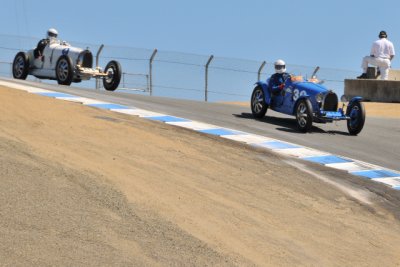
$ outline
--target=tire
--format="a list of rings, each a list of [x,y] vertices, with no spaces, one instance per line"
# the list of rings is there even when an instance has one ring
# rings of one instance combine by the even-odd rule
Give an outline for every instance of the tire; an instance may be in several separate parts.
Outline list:
[[[73,74],[72,61],[70,57],[66,55],[64,55],[59,58],[57,62],[55,72],[56,70],[56,76],[58,84],[62,85],[66,85],[69,86],[72,82],[73,78]]]
[[[268,107],[268,106],[265,101],[265,95],[263,90],[261,86],[257,86],[253,91],[251,98],[251,110],[254,117],[255,118],[260,119],[264,117],[267,111]]]
[[[296,120],[298,129],[302,132],[307,132],[311,130],[313,119],[313,111],[312,106],[310,100],[305,98],[305,99],[300,99],[296,107]]]
[[[110,61],[106,66],[104,72],[108,74],[107,76],[103,78],[103,85],[105,89],[109,91],[112,91],[116,90],[119,85],[121,79],[121,75],[122,69],[120,64],[116,61]]]
[[[362,102],[358,101],[356,101],[348,107],[345,114],[351,118],[347,121],[347,127],[350,135],[358,135],[361,131],[363,128],[365,121],[366,114],[365,109],[365,108]]]
[[[13,63],[12,69],[13,75],[14,78],[17,79],[25,80],[27,77],[29,70],[29,58],[27,54],[23,52],[19,52],[15,57]]]

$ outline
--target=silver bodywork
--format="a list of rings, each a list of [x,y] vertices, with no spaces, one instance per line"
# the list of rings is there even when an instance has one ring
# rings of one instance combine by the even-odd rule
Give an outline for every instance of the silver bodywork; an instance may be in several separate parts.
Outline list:
[[[93,69],[93,54],[87,49],[83,49],[72,46],[65,42],[53,41],[44,48],[42,55],[42,57],[35,58],[34,53],[34,49],[32,49],[27,52],[29,59],[29,74],[43,79],[57,79],[56,69],[59,58],[64,55],[69,57],[72,61],[73,79],[75,81],[88,80],[92,77],[104,77],[108,75],[102,72],[101,68],[97,66]],[[97,54],[97,58],[103,46],[102,44]]]

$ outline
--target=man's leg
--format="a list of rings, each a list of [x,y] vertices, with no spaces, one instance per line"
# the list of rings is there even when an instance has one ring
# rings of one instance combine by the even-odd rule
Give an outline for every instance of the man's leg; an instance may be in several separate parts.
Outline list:
[[[368,65],[370,65],[377,66],[378,64],[375,57],[367,56],[366,55],[363,59],[361,67],[362,67],[363,71],[363,72],[359,77],[358,75],[357,79],[366,79],[367,77],[367,73]]]
[[[365,56],[362,61],[361,68],[362,66],[363,72],[359,77],[358,75],[357,79],[366,79],[367,77],[367,73],[368,65],[371,64],[373,65],[374,58],[369,56]]]
[[[390,60],[388,59],[377,59],[377,61],[381,76],[381,80],[387,80],[389,75],[390,64]]]
[[[370,62],[372,57],[368,56],[365,56],[362,61],[362,63],[361,68],[363,69],[363,73],[365,73],[366,75],[367,71],[368,65]]]
[[[387,67],[379,67],[380,72],[381,76],[381,80],[388,80],[389,70],[389,68]]]

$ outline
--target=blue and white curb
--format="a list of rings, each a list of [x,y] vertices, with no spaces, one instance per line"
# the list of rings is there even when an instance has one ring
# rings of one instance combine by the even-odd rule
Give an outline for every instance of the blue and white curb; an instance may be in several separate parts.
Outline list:
[[[346,171],[353,175],[385,184],[396,190],[400,190],[400,172],[384,168],[371,164],[349,158],[344,157],[283,141],[267,137],[209,124],[186,119],[123,105],[105,102],[94,99],[76,96],[69,94],[22,85],[4,81],[0,81],[0,85],[33,93],[38,95],[50,97],[62,100],[81,103],[84,105],[109,110],[120,113],[136,116],[150,120],[164,122],[164,123],[193,130],[199,132],[218,136],[228,139],[240,142],[253,146],[267,149],[286,156],[298,158],[303,160],[320,164],[328,167]]]

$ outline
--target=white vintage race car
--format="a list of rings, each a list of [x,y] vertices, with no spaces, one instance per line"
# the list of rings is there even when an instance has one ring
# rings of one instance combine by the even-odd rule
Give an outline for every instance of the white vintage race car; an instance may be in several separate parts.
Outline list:
[[[96,56],[96,67],[93,69],[93,55],[88,49],[84,49],[73,47],[65,42],[57,41],[49,42],[39,53],[39,47],[25,52],[18,52],[14,59],[12,69],[14,78],[19,79],[26,79],[27,75],[32,75],[40,79],[46,79],[57,80],[58,84],[65,85],[69,85],[73,82],[80,82],[83,80],[88,80],[93,77],[103,79],[103,85],[106,90],[113,91],[118,87],[121,79],[121,66],[117,61],[113,60],[108,63],[103,71],[98,65],[98,61],[103,45],[100,46]]]

